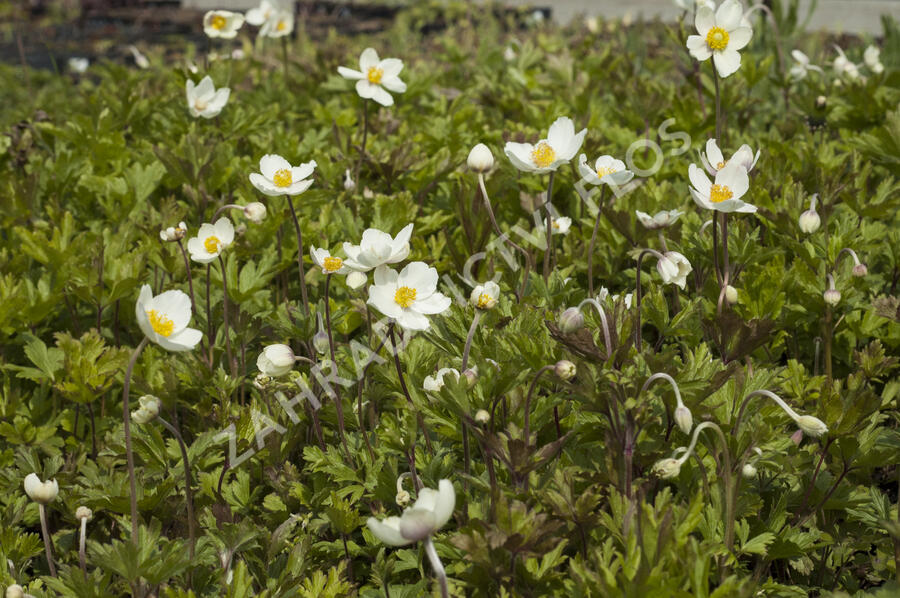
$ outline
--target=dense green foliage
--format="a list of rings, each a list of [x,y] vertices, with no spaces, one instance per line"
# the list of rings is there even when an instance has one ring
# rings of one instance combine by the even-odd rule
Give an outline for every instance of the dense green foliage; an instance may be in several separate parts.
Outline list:
[[[455,596],[828,596],[832,590],[898,596],[900,521],[900,33],[892,21],[880,43],[885,72],[837,84],[830,38],[799,33],[796,15],[776,1],[777,31],[757,12],[740,71],[720,82],[726,156],[744,143],[762,151],[745,200],[760,208],[727,218],[736,304],[719,307],[710,211],[700,210],[687,192],[689,165],[715,131],[714,82],[711,63],[695,61],[684,48],[692,29],[658,23],[527,24],[523,30],[487,11],[453,3],[402,11],[391,30],[365,38],[275,40],[254,47],[246,29],[235,43],[212,43],[226,55],[243,38],[247,57],[208,65],[215,84],[232,87],[231,99],[217,119],[192,119],[185,103],[185,79],[204,75],[149,49],[149,69],[101,61],[80,76],[0,66],[0,587],[21,583],[35,596],[422,596],[439,590],[422,546],[387,548],[364,525],[367,517],[398,514],[397,475],[409,471],[411,450],[419,477],[433,489],[441,478],[453,481],[457,496],[454,517],[434,538]],[[607,195],[593,259],[594,291],[634,292],[638,250],[660,247],[662,237],[640,225],[634,212],[684,211],[663,242],[694,266],[684,290],[662,283],[651,256],[642,261],[642,351],[634,349],[634,305],[606,299],[613,354],[607,354],[599,314],[585,309],[586,327],[567,334],[557,319],[588,296],[587,253],[596,215],[579,191],[576,159],[555,174],[552,205],[574,221],[568,235],[556,235],[550,277],[543,276],[542,234],[511,238],[526,247],[535,261],[524,297],[517,297],[524,261],[513,268],[502,255],[466,155],[478,141],[489,145],[496,163],[485,181],[501,230],[532,232],[548,176],[518,172],[502,153],[505,141],[537,141],[559,115],[589,129],[581,152],[623,158],[636,139],[658,144],[661,167],[610,202]],[[341,276],[330,281],[331,317],[340,376],[355,383],[339,389],[347,452],[342,449],[335,403],[309,375],[305,361],[287,378],[256,387],[256,356],[271,342],[320,360],[311,342],[325,314],[325,276],[310,263],[309,243],[337,254],[368,227],[394,233],[414,222],[409,261],[422,259],[443,275],[440,291],[460,299],[398,353],[411,397],[411,407],[387,347],[380,347],[366,314],[367,289],[350,290]],[[239,232],[224,256],[231,333],[227,347],[221,269],[192,263],[193,327],[216,330],[210,364],[208,342],[189,353],[170,353],[151,343],[139,356],[131,379],[131,406],[145,393],[161,398],[161,415],[183,433],[194,473],[195,554],[190,549],[184,466],[176,438],[159,424],[132,425],[141,533],[133,545],[122,413],[124,370],[142,336],[133,311],[141,284],[155,291],[189,288],[184,259],[158,232],[185,220],[189,238],[221,205],[263,201],[269,214],[260,224],[228,211]],[[263,197],[247,179],[267,152],[318,164],[311,189],[297,197],[312,315],[303,315],[297,265],[297,240],[285,197]],[[335,68],[356,65],[360,50],[403,59],[407,91],[390,108],[368,106],[368,138],[355,189],[344,189],[345,170],[357,171],[364,108],[352,85]],[[497,307],[483,313],[472,340],[470,364],[478,367],[472,387],[449,378],[440,392],[425,392],[423,379],[442,367],[458,368],[473,315],[463,274],[471,257],[473,281],[496,277],[503,292]],[[725,447],[711,428],[701,434],[694,455],[672,480],[651,473],[690,438],[674,423],[675,396],[664,380],[641,390],[652,373],[669,373],[696,423],[715,421],[724,431]],[[23,492],[23,478],[57,479],[60,496],[46,507],[59,577],[51,577],[40,534],[38,508]],[[306,402],[293,418],[279,405],[275,392],[310,383],[322,402],[320,444]],[[774,402],[748,393],[765,388],[829,427],[821,439],[795,433],[797,426]],[[570,381],[543,372],[530,400],[530,438],[524,437],[526,397],[541,368],[567,358],[578,373]],[[826,73],[791,82],[790,49],[802,48]],[[86,576],[79,565],[77,506],[94,510],[88,525]],[[816,192],[822,227],[804,235],[797,224]],[[226,471],[231,425],[238,453],[253,456]],[[357,385],[361,346],[380,349]],[[847,56],[859,63],[867,40],[842,40]],[[843,248],[852,248],[869,267],[857,278]],[[822,300],[830,273],[841,301],[832,308]],[[632,160],[647,169],[657,154],[641,145]],[[488,422],[474,420],[480,409],[492,414]]]

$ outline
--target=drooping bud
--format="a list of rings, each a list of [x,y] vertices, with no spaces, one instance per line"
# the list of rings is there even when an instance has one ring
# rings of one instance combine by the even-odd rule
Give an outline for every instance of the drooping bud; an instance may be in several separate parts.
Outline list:
[[[13,584],[8,586],[5,593],[5,598],[24,598],[25,594],[24,589],[21,585],[17,584]]]
[[[735,305],[738,301],[738,291],[734,287],[730,285],[726,285],[725,294],[725,299],[728,305]]]
[[[356,188],[356,184],[353,180],[351,176],[350,169],[345,169],[345,179],[343,185],[346,191],[351,191]]]
[[[285,375],[292,370],[296,357],[291,348],[285,344],[273,344],[265,347],[263,351],[259,356],[257,360],[257,367],[262,373],[272,377],[277,377]]]
[[[158,416],[160,409],[160,401],[157,397],[150,395],[145,395],[139,398],[139,408],[131,413],[132,420],[137,424],[144,425],[151,422]]]
[[[401,489],[396,493],[395,501],[399,506],[404,507],[411,501],[411,497],[408,491]]]
[[[556,375],[563,380],[568,380],[574,377],[577,371],[575,364],[568,360],[560,360],[555,365],[554,370]]]
[[[470,169],[476,172],[483,173],[488,171],[494,166],[494,160],[490,150],[484,143],[479,143],[473,147],[468,156],[467,160],[467,164]]]
[[[570,334],[575,332],[583,327],[585,322],[584,314],[576,307],[569,307],[560,315],[558,323],[559,328],[563,333]]]
[[[867,267],[864,263],[860,263],[855,265],[852,269],[852,275],[855,277],[865,277],[868,272]]]
[[[477,381],[478,377],[477,367],[473,367],[469,368],[462,372],[462,376],[466,379],[467,387],[472,388]]]
[[[474,418],[477,423],[484,424],[488,423],[490,420],[490,415],[488,411],[484,409],[479,409],[475,414]]]
[[[674,418],[677,425],[684,433],[689,435],[691,433],[692,425],[692,415],[689,409],[683,405],[679,405],[674,412]]]
[[[316,351],[321,354],[324,354],[328,352],[330,347],[328,336],[324,330],[321,330],[315,334],[313,338],[313,345]]]
[[[682,462],[674,458],[667,458],[659,461],[654,464],[651,471],[652,474],[663,479],[671,479],[679,475]]]
[[[80,520],[85,519],[91,520],[93,514],[90,508],[83,506],[79,506],[76,511],[76,518]]]
[[[243,210],[246,218],[252,222],[259,223],[265,219],[267,211],[265,205],[260,202],[253,202],[246,205]]]
[[[823,294],[823,298],[826,304],[833,306],[835,306],[840,302],[841,298],[841,293],[835,289],[831,288],[826,290]]]
[[[796,422],[798,426],[803,433],[812,437],[817,438],[822,436],[828,432],[826,424],[816,417],[808,415],[804,415],[797,418]]]
[[[750,463],[746,463],[742,468],[742,475],[746,478],[754,478],[757,474],[757,469],[754,465]]]

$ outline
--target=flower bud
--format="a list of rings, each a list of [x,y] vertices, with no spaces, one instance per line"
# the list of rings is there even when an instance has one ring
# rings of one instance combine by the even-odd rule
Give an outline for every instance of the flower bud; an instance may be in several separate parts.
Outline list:
[[[266,216],[267,211],[265,205],[260,202],[253,202],[246,205],[243,210],[246,218],[251,221],[257,223],[261,222]]]
[[[131,413],[131,417],[134,423],[142,425],[150,423],[158,416],[160,408],[160,401],[157,397],[150,395],[145,395],[139,398],[139,408]]]
[[[477,368],[473,366],[474,367],[468,368],[462,372],[462,376],[466,379],[467,387],[472,388],[475,384],[477,382],[478,376]]]
[[[754,465],[750,463],[746,463],[742,468],[742,475],[746,478],[754,478],[757,474],[757,469]]]
[[[345,169],[345,179],[343,185],[345,190],[350,191],[356,188],[356,184],[353,180],[350,173],[350,169]]]
[[[399,506],[404,507],[411,501],[411,497],[408,491],[400,489],[396,494],[395,501]]]
[[[725,294],[725,299],[728,305],[735,305],[738,301],[738,291],[734,287],[730,285],[726,285]]]
[[[804,415],[797,418],[796,422],[799,428],[805,434],[815,438],[822,436],[828,432],[826,424],[816,417],[808,415]]]
[[[45,505],[54,500],[58,494],[58,484],[55,479],[44,482],[41,481],[36,474],[32,473],[26,476],[24,480],[24,488],[26,493],[32,500]]]
[[[671,458],[667,458],[659,461],[654,464],[651,470],[652,474],[663,479],[670,479],[678,476],[680,472],[681,462],[677,459]]]
[[[285,344],[273,344],[265,347],[263,351],[259,356],[257,360],[257,366],[260,372],[269,376],[276,377],[283,376],[292,370],[296,358],[291,348]]]
[[[554,370],[556,375],[563,380],[568,380],[574,377],[577,371],[575,364],[568,360],[560,360],[555,365]]]
[[[468,168],[474,171],[482,173],[489,171],[493,167],[494,161],[491,151],[485,144],[480,143],[473,147],[468,156],[467,161]]]
[[[852,275],[855,277],[865,277],[868,272],[867,267],[864,263],[860,263],[855,265],[852,269]]]
[[[92,510],[84,506],[79,506],[76,511],[76,518],[80,520],[85,519],[90,520],[93,515]]]
[[[265,390],[272,381],[272,377],[262,373],[258,373],[254,379],[253,384],[256,388],[260,390]]]
[[[806,234],[811,234],[817,231],[821,224],[821,219],[814,208],[803,212],[799,218],[799,226],[802,232]]]
[[[5,593],[5,598],[24,598],[25,594],[22,586],[18,584],[13,584],[8,586]]]
[[[827,105],[827,100],[826,96],[823,95],[819,95],[816,99],[816,108],[820,109],[824,109]]]
[[[367,283],[367,278],[366,274],[359,272],[354,271],[349,273],[346,277],[346,283],[349,288],[353,290],[359,289]]]
[[[574,307],[569,307],[560,315],[558,323],[559,328],[563,333],[570,334],[575,332],[583,327],[585,322],[584,316],[578,308]]]
[[[174,242],[183,239],[187,232],[187,228],[184,222],[180,222],[177,227],[169,227],[160,231],[160,237],[163,242]]]
[[[488,411],[484,409],[479,409],[475,414],[474,418],[477,423],[484,424],[488,423],[490,420],[490,415]]]
[[[325,354],[329,351],[330,347],[328,336],[326,332],[321,330],[315,334],[313,338],[313,345],[316,351],[321,354]]]
[[[826,304],[833,306],[837,305],[841,299],[841,293],[834,288],[826,290],[823,294],[823,298]]]
[[[675,422],[682,431],[686,434],[690,434],[692,427],[692,415],[689,409],[685,405],[681,405],[676,408],[674,415]]]

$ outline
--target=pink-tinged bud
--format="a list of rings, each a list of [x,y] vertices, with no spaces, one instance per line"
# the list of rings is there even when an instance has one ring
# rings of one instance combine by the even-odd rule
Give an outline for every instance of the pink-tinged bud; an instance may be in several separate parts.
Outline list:
[[[836,306],[840,302],[841,298],[841,293],[835,289],[827,289],[823,294],[823,298],[826,304],[833,306]]]
[[[585,319],[581,311],[575,307],[569,307],[559,316],[558,326],[563,333],[570,334],[575,332],[584,326]]]
[[[859,263],[854,266],[852,270],[852,275],[855,277],[865,277],[868,273],[867,267],[864,263]]]

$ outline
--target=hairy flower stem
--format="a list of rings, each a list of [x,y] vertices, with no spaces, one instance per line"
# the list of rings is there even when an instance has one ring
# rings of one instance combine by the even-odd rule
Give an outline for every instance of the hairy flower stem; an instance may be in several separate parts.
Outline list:
[[[194,295],[194,291],[192,279],[192,270],[190,265],[190,261],[181,239],[177,239],[177,243],[183,258],[189,285],[189,289],[192,308],[192,313],[196,314],[197,312]]]
[[[439,581],[442,598],[449,598],[448,583],[446,573],[437,553],[430,534],[424,542],[426,553]]]
[[[480,320],[481,314],[480,310],[476,309],[466,340],[463,352],[460,373],[464,372],[466,370],[468,362],[471,346],[477,326]]]
[[[527,449],[530,444],[530,409],[532,396],[537,383],[544,372],[554,369],[556,365],[547,365],[540,368],[535,375],[529,387],[524,406],[524,422],[523,433],[525,444]]]
[[[207,263],[206,270],[206,307],[207,329],[207,338],[209,342],[209,364],[211,369],[212,367],[214,356],[214,347],[215,343],[213,333],[213,324],[211,314],[210,290],[211,286],[211,263]]]
[[[80,520],[79,549],[79,561],[82,571],[86,576],[86,545],[87,523],[88,518],[83,516]]]
[[[553,247],[552,242],[552,230],[553,218],[551,208],[551,203],[555,171],[551,171],[549,175],[548,184],[548,188],[544,205],[547,213],[546,230],[546,249],[544,254],[543,269],[543,275],[545,282],[549,278],[551,262],[550,260]]]
[[[42,503],[38,503],[42,534],[45,550],[46,557],[51,575],[56,578],[57,573],[53,558],[51,546],[51,538],[47,522],[45,505]]]
[[[481,316],[481,310],[476,309],[474,314],[472,323],[468,332],[466,341],[463,352],[460,372],[462,375],[466,371],[472,342]],[[464,482],[464,487],[467,492],[468,488],[468,476],[470,472],[470,453],[468,427],[465,419],[461,419],[461,424],[463,448],[464,460],[464,471],[466,475]]]
[[[193,503],[192,478],[190,464],[186,445],[184,439],[177,429],[161,417],[157,416],[158,421],[175,437],[179,445],[182,456],[185,475],[185,490],[188,520],[189,546],[189,558],[193,559],[195,551],[196,536]]]
[[[289,83],[289,73],[288,52],[287,37],[281,37],[282,54],[282,58],[284,73],[285,84]]]
[[[362,190],[362,185],[360,184],[359,173],[361,169],[361,166],[365,158],[368,131],[369,117],[368,100],[363,98],[363,126],[362,139],[359,148],[359,156],[355,168],[353,177],[358,189]]]
[[[635,309],[635,348],[639,353],[642,347],[641,326],[641,303],[642,295],[641,268],[644,256],[648,254],[653,255],[659,259],[668,259],[662,254],[655,250],[647,248],[641,251],[637,259],[636,280]]]
[[[719,287],[723,289],[722,279],[722,273],[719,261],[718,242],[718,224],[717,226],[718,219],[716,214],[714,213],[711,221],[712,223],[712,243],[714,263],[714,269]]]
[[[597,213],[589,245],[587,259],[588,287],[590,297],[594,297],[593,276],[593,256],[602,213],[605,191],[605,187],[601,187],[600,198],[598,204]]]
[[[826,378],[826,384],[828,388],[831,388],[833,381],[832,356],[833,328],[833,311],[831,305],[826,304],[823,324],[824,330],[823,336],[824,344],[824,362]]]
[[[289,206],[297,238],[298,248],[297,260],[300,280],[301,298],[305,314],[308,318],[310,314],[306,284],[305,279],[305,270],[303,262],[304,253],[301,228],[291,196],[286,196],[287,202]]]
[[[479,184],[487,211],[493,228],[496,234],[506,243],[511,247],[520,252],[525,258],[526,264],[521,283],[521,287],[518,294],[519,301],[524,295],[528,279],[529,272],[533,270],[534,266],[532,262],[532,257],[530,253],[510,239],[509,236],[502,232],[498,226],[486,188],[483,173],[478,173]]]
[[[788,416],[796,422],[799,416],[786,402],[774,393],[767,390],[761,389],[750,392],[746,395],[742,402],[736,419],[731,431],[732,436],[736,437],[747,405],[752,397],[757,396],[764,396],[773,400],[783,409]]]
[[[326,275],[324,300],[325,304],[325,319],[331,359],[335,374],[337,374],[337,365],[331,321],[330,299],[329,294],[332,274]],[[343,448],[348,461],[352,462],[352,458],[348,446],[345,433],[344,418],[342,400],[336,389],[333,398],[335,405],[338,423],[338,427]]]
[[[403,394],[404,394],[411,408],[415,411],[419,428],[422,432],[425,438],[427,450],[433,455],[434,453],[425,423],[421,413],[415,406],[405,380],[401,365],[394,332],[394,324],[393,322],[388,326],[388,331],[392,347],[392,351],[396,369]],[[415,441],[413,438],[411,451],[414,456],[415,453]],[[413,473],[414,478],[418,477]]]
[[[131,378],[137,359],[149,341],[145,336],[133,351],[127,367],[124,380],[122,409],[123,413],[124,434],[126,453],[126,458],[129,476],[131,529],[132,533],[132,542],[137,546],[138,540],[138,517],[136,483],[130,424],[131,417],[129,403],[129,395]]]
[[[230,340],[230,330],[228,305],[229,301],[228,294],[226,269],[224,261],[221,255],[218,257],[221,269],[223,289],[223,309],[224,333],[226,344],[226,353],[229,369],[234,377],[235,375],[235,363],[233,359],[232,350]]]
[[[589,304],[595,307],[600,318],[604,337],[605,348],[607,352],[606,359],[611,357],[613,352],[608,321],[604,309],[596,299],[588,298],[579,303],[578,308],[580,311],[584,305]]]
[[[717,143],[721,145],[723,143],[722,134],[723,125],[721,111],[721,98],[718,72],[713,61],[711,59],[710,63],[712,67],[715,90],[715,123],[716,139]]]

